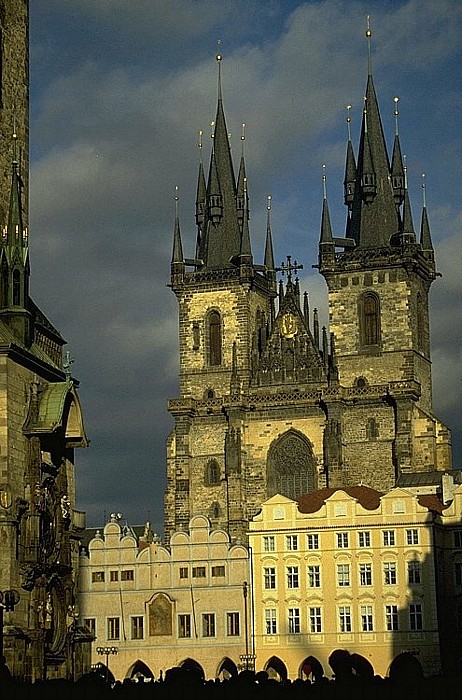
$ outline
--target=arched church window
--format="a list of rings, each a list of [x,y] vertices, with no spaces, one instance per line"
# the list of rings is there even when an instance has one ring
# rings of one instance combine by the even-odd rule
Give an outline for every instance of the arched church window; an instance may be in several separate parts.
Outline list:
[[[316,460],[311,443],[306,437],[295,431],[288,431],[273,443],[268,451],[267,470],[267,496],[270,497],[278,493],[287,497],[294,499],[317,488],[317,473]]]
[[[208,353],[208,362],[210,366],[218,366],[222,364],[222,339],[221,318],[218,311],[211,311],[208,317],[208,338],[209,342]]]
[[[366,434],[368,439],[377,439],[379,435],[379,431],[376,419],[372,417],[370,417],[367,421],[366,430]]]
[[[21,290],[20,286],[21,284],[21,279],[19,270],[15,269],[13,272],[13,306],[21,306]]]
[[[221,473],[219,464],[216,460],[212,459],[207,463],[206,468],[205,481],[207,485],[216,485],[220,484],[221,480]]]
[[[362,296],[360,304],[361,343],[364,346],[376,346],[380,344],[380,313],[379,300],[376,294],[369,292]]]

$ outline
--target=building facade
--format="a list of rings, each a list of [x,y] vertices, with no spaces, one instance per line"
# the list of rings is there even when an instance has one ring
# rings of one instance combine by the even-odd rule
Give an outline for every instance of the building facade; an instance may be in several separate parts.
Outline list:
[[[446,504],[436,494],[418,495],[397,487],[384,494],[363,486],[349,487],[344,490],[328,488],[303,496],[298,503],[279,495],[267,500],[250,524],[249,539],[252,555],[255,615],[253,632],[258,667],[263,668],[270,664],[281,677],[303,677],[308,657],[314,656],[330,676],[328,658],[334,649],[346,649],[367,659],[377,674],[385,677],[393,659],[402,652],[410,652],[419,660],[425,675],[460,673],[462,661],[461,631],[462,557],[461,523],[462,487],[457,485]]]
[[[428,296],[436,271],[426,206],[422,210],[420,232],[415,234],[399,137],[395,136],[392,154],[388,155],[372,74],[367,77],[365,107],[357,154],[348,140],[346,152],[344,202],[347,209],[345,235],[339,238],[332,233],[326,192],[323,199],[318,268],[327,283],[331,329],[320,328],[316,311],[310,311],[307,295],[302,296],[297,276],[300,265],[290,258],[276,269],[269,209],[263,264],[254,262],[249,227],[249,204],[245,160],[242,154],[236,176],[225,121],[221,83],[221,58],[218,54],[218,100],[208,178],[201,163],[198,176],[196,206],[197,241],[193,259],[184,257],[178,210],[175,221],[170,284],[178,300],[180,359],[179,396],[167,404],[175,423],[167,445],[167,485],[165,497],[165,528],[167,535],[186,525],[194,514],[204,514],[235,538],[245,538],[248,522],[264,500],[278,493],[293,499],[322,487],[349,487],[362,482],[380,490],[393,488],[402,474],[451,469],[450,433],[434,414],[432,404]],[[276,280],[279,272],[286,282]]]
[[[1,229],[0,256],[0,541],[0,589],[4,600],[0,602],[3,624],[0,634],[2,649],[11,672],[18,679],[32,681],[46,677],[70,677],[87,667],[89,647],[86,634],[76,627],[76,572],[78,564],[79,538],[85,526],[83,513],[75,511],[74,448],[87,445],[76,381],[71,377],[69,364],[63,356],[64,339],[29,296],[30,266],[27,197],[28,167],[28,2],[21,0],[4,0],[0,5],[1,62],[0,149],[0,203]]]
[[[195,668],[206,678],[223,677],[235,673],[251,653],[251,606],[248,550],[242,545],[231,543],[228,534],[222,530],[212,529],[210,521],[204,516],[193,516],[187,530],[174,533],[166,547],[153,536],[148,523],[141,536],[113,515],[102,531],[97,532],[80,558],[80,623],[93,634],[92,665],[103,664],[114,679],[121,679],[139,676],[158,679],[170,668],[180,666]],[[117,650],[105,657],[104,648]]]

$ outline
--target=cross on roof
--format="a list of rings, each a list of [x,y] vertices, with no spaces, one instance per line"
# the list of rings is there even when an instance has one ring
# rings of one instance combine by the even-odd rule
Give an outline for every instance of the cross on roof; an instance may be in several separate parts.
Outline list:
[[[303,269],[303,264],[298,264],[295,259],[293,265],[289,254],[287,257],[287,263],[282,262],[280,267],[276,267],[276,271],[280,271],[282,275],[287,274],[288,282],[290,282],[292,278],[292,272],[296,272],[298,270]]]

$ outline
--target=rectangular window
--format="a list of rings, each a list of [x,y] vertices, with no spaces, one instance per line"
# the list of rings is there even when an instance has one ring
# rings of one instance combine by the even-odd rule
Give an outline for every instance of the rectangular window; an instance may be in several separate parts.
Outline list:
[[[417,545],[419,542],[418,529],[414,528],[412,529],[407,529],[406,532],[406,539],[407,545]]]
[[[179,578],[182,579],[188,579],[189,576],[188,567],[180,567],[179,570]]]
[[[300,612],[299,608],[289,608],[288,613],[288,630],[289,634],[300,634]]]
[[[321,607],[309,607],[310,633],[322,633],[322,624]]]
[[[117,582],[118,580],[118,573],[120,573],[116,570],[111,570],[110,573],[110,582]]]
[[[384,562],[384,581],[385,585],[395,585],[397,582],[396,563],[392,562]]]
[[[336,534],[337,542],[337,548],[348,548],[349,544],[348,532],[341,532],[343,533],[338,533]]]
[[[204,613],[202,616],[202,637],[215,637],[216,632],[215,629],[215,613]]]
[[[360,607],[361,624],[361,628],[363,632],[368,632],[373,631],[373,609],[371,605],[364,605]]]
[[[359,565],[360,585],[363,586],[372,586],[372,564],[368,563],[364,563]]]
[[[275,537],[273,536],[264,536],[263,539],[263,548],[265,552],[270,552],[275,551]]]
[[[358,546],[361,548],[367,548],[371,546],[371,535],[370,531],[359,531],[358,534]]]
[[[456,530],[453,532],[454,546],[456,548],[462,548],[462,530]]]
[[[298,566],[288,566],[287,569],[287,588],[299,588],[299,570]]]
[[[179,614],[178,617],[178,638],[191,638],[191,618],[190,614]]]
[[[346,587],[350,586],[350,564],[337,564],[337,585],[340,587]]]
[[[224,565],[220,565],[218,566],[212,566],[212,577],[224,577],[225,575],[225,567]]]
[[[192,577],[195,578],[205,578],[206,576],[206,567],[204,566],[199,566],[197,567],[193,567],[192,572]]]
[[[240,625],[239,612],[228,612],[226,620],[227,624],[227,636],[239,636],[240,632]]]
[[[343,633],[351,632],[352,628],[351,619],[351,611],[350,606],[339,606],[339,631]]]
[[[273,635],[277,634],[277,624],[276,609],[273,608],[269,609],[265,609],[265,627],[267,635]]]
[[[385,608],[386,627],[387,631],[396,631],[399,629],[398,624],[398,609],[397,605],[386,605]]]
[[[308,586],[311,588],[319,588],[321,584],[320,583],[320,565],[308,565]]]
[[[133,581],[134,579],[134,570],[123,570],[121,573],[121,580],[124,581]]]
[[[460,562],[455,562],[454,564],[454,568],[455,584],[458,586],[462,586],[462,563]]]
[[[120,640],[120,617],[109,617],[107,620],[107,640]]]
[[[140,640],[144,638],[144,620],[143,616],[131,616],[131,640]]]
[[[383,545],[386,546],[395,546],[395,531],[393,530],[384,530],[383,532],[382,530],[383,540]]]
[[[286,538],[286,549],[290,551],[294,551],[298,550],[298,536],[296,535],[287,535]]]
[[[105,578],[105,572],[103,571],[95,571],[93,572],[92,573],[92,581],[93,583],[100,582],[104,582]]]
[[[276,571],[274,567],[264,567],[264,588],[268,590],[269,589],[276,589]]]
[[[319,535],[317,534],[308,534],[307,537],[307,546],[308,550],[318,550],[319,548]]]
[[[96,618],[84,618],[83,623],[86,628],[87,628],[94,638],[96,638]]]
[[[408,582],[410,585],[417,584],[421,584],[421,565],[419,561],[412,560],[408,562]]]
[[[422,607],[420,603],[414,603],[409,605],[409,617],[410,629],[413,631],[418,631],[423,629]]]

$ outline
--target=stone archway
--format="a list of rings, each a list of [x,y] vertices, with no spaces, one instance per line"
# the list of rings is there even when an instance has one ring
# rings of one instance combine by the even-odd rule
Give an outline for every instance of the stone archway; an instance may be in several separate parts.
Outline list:
[[[293,430],[289,430],[273,442],[269,448],[267,462],[267,497],[269,498],[277,493],[295,500],[306,493],[317,489],[317,467],[312,444],[303,434]]]

